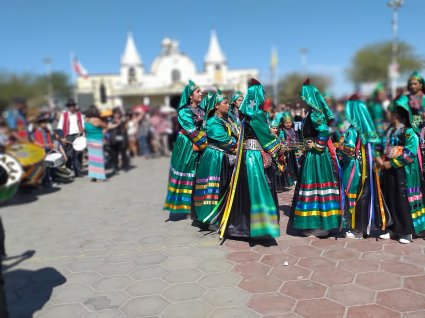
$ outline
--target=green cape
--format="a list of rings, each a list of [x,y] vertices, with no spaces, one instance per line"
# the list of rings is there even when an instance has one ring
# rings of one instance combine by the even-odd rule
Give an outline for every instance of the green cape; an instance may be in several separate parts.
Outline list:
[[[334,116],[325,101],[319,90],[313,85],[311,85],[309,80],[306,80],[303,85],[300,92],[300,98],[309,106],[318,111],[324,115],[327,122],[334,119]]]
[[[370,142],[374,143],[380,141],[377,133],[372,119],[368,111],[365,103],[356,96],[356,98],[352,97],[346,103],[345,113],[347,121],[352,125],[359,135],[361,140],[364,145]]]
[[[400,113],[401,115],[405,114],[404,118],[406,122],[406,126],[412,128],[415,132],[419,134],[420,132],[417,126],[414,124],[413,115],[408,103],[409,103],[409,98],[405,95],[401,95],[395,99],[391,108],[391,111],[397,111],[397,108],[402,109],[403,109],[402,113]]]
[[[256,114],[260,111],[262,111],[261,108],[265,101],[265,94],[263,86],[258,81],[254,79],[250,79],[247,93],[239,109],[240,112],[245,115],[252,118]]]

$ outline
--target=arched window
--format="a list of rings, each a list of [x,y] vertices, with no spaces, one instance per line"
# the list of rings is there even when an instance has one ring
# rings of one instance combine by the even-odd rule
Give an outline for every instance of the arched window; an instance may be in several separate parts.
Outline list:
[[[132,66],[130,69],[129,67],[128,74],[128,83],[130,84],[135,83],[137,82],[135,69]]]
[[[99,88],[100,100],[102,104],[105,104],[107,101],[106,88],[104,84],[102,83]]]
[[[172,82],[177,82],[181,80],[181,74],[179,70],[175,69],[173,70],[172,71],[171,76],[172,78]]]

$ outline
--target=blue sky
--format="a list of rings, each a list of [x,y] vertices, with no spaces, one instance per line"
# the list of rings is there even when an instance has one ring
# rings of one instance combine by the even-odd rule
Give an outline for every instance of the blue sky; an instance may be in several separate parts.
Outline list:
[[[332,89],[337,95],[350,92],[352,88],[345,75],[355,51],[367,44],[391,39],[391,9],[387,7],[387,0],[220,0],[216,1],[186,0],[161,0],[149,1],[127,0],[75,0],[71,1],[45,0],[0,0],[0,40],[0,70],[43,73],[45,69],[41,59],[49,56],[53,61],[52,69],[70,73],[70,51],[75,52],[87,70],[93,73],[118,73],[120,57],[123,51],[127,32],[132,31],[142,60],[149,69],[154,58],[160,51],[160,41],[167,36],[179,41],[181,50],[188,54],[195,62],[198,70],[202,69],[203,59],[207,49],[211,28],[216,29],[222,49],[227,57],[230,68],[256,67],[261,71],[260,80],[269,81],[270,47],[275,46],[279,52],[279,75],[301,70],[300,48],[309,48],[307,70],[332,76],[334,81]],[[399,13],[399,38],[413,45],[419,55],[425,56],[423,25],[425,18],[425,0],[406,0]]]

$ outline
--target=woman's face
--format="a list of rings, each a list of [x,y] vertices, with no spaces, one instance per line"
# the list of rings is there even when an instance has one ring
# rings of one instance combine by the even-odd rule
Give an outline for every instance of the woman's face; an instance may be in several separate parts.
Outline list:
[[[404,122],[403,121],[403,120],[400,114],[394,111],[394,112],[391,113],[391,120],[392,124],[396,124]]]
[[[286,121],[284,122],[284,126],[286,129],[290,129],[292,126],[292,121]]]
[[[196,88],[194,92],[192,93],[191,98],[191,102],[194,103],[199,104],[202,100],[202,93],[200,88],[198,88],[200,87]]]
[[[227,114],[229,106],[228,100],[226,99],[223,100],[223,101],[216,105],[216,109],[217,111],[220,115],[224,115]]]
[[[422,85],[416,78],[412,78],[409,80],[408,89],[411,94],[415,94],[422,90]]]
[[[243,100],[243,96],[240,96],[236,99],[235,104],[234,102],[236,108],[239,109],[240,106]]]

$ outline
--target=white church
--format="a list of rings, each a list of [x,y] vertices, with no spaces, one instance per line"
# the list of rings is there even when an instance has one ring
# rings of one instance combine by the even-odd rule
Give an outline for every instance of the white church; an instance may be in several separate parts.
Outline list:
[[[162,53],[154,59],[149,72],[138,52],[132,33],[128,33],[125,49],[121,59],[119,74],[91,74],[85,77],[78,77],[76,84],[79,104],[83,109],[95,103],[101,110],[121,106],[127,109],[135,105],[146,104],[154,107],[164,105],[176,107],[180,98],[181,91],[190,79],[202,88],[214,86],[222,89],[225,93],[230,94],[235,90],[247,91],[247,82],[250,77],[258,77],[258,69],[229,69],[226,57],[222,51],[215,31],[213,29],[209,42],[209,46],[205,55],[203,71],[198,72],[194,62],[185,54],[180,51],[178,42],[167,38],[163,39],[161,43]]]

